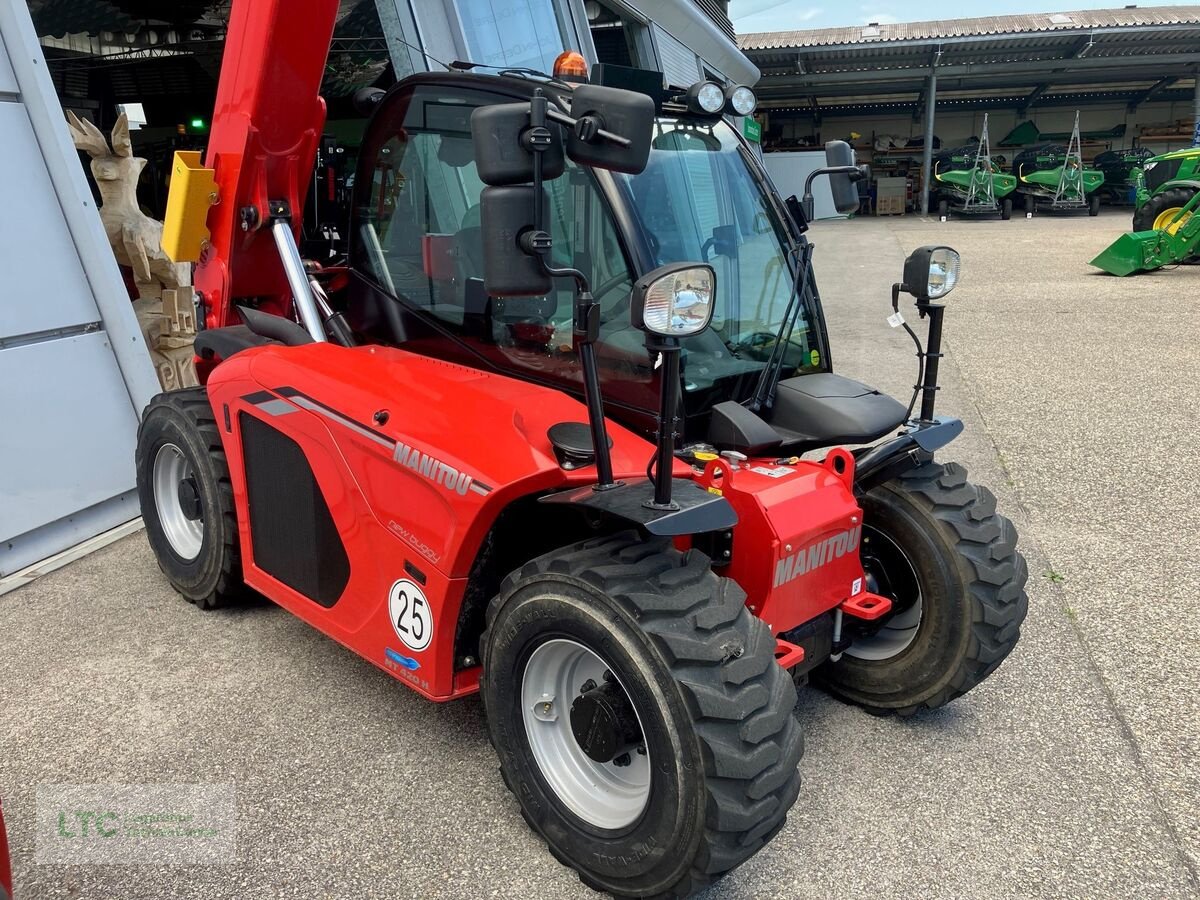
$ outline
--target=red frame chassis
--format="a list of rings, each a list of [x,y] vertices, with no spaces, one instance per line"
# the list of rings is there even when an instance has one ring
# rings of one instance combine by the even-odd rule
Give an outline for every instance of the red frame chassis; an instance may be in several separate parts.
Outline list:
[[[480,545],[502,511],[516,500],[594,482],[594,467],[565,470],[558,465],[546,433],[557,422],[587,420],[584,405],[560,391],[392,348],[313,344],[297,347],[273,346],[243,351],[216,368],[206,383],[229,464],[239,524],[244,576],[247,584],[429,698],[443,701],[477,691],[479,667],[455,670],[456,623]],[[748,594],[747,605],[778,635],[836,608],[865,620],[886,613],[890,601],[868,593],[858,551],[862,514],[853,491],[854,457],[836,448],[820,462],[712,461],[701,474],[679,461],[674,472],[726,497],[738,515],[730,560],[716,571],[736,581]],[[241,417],[252,416],[298,444],[329,510],[349,562],[349,578],[335,603],[325,607],[264,570],[255,559],[255,528],[275,526],[254,520],[248,498]],[[418,571],[432,637],[425,648],[406,647],[389,610],[389,593],[400,580],[411,580]],[[615,476],[628,482],[642,479],[655,446],[621,426],[609,423]],[[800,650],[782,642],[778,655],[785,666],[800,662]],[[290,514],[284,509],[266,513],[267,519]]]

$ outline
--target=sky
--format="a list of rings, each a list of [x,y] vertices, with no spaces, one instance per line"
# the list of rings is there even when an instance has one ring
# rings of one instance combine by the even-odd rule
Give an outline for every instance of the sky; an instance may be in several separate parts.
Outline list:
[[[974,4],[965,4],[958,0],[926,0],[918,5],[902,0],[778,0],[730,0],[729,11],[737,33],[862,25],[872,22],[888,23],[1023,13],[1051,12],[1103,8],[1121,8],[1127,4],[1123,0],[987,0]],[[1176,0],[1170,5],[1200,5],[1200,0]],[[1164,5],[1131,0],[1141,6]]]

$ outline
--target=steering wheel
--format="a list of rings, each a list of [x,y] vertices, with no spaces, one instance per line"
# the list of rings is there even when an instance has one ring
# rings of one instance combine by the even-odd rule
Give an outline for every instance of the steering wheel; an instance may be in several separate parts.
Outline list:
[[[754,332],[745,339],[732,346],[731,349],[734,352],[744,349],[754,350],[763,348],[773,345],[777,339],[777,335],[769,332],[761,331],[759,332]]]

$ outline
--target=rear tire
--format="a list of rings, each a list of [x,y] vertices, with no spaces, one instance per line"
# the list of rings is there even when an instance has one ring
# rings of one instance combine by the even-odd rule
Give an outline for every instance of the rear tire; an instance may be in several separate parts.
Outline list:
[[[1029,602],[1024,592],[1028,567],[1016,547],[1017,534],[1011,522],[997,513],[993,494],[968,482],[966,470],[955,463],[929,463],[873,488],[862,498],[863,534],[861,551],[870,589],[892,597],[896,610],[873,635],[863,634],[836,662],[831,661],[815,672],[817,682],[836,697],[879,714],[907,714],[940,706],[966,693],[995,670],[1016,645]]]
[[[228,467],[219,432],[205,389],[201,387],[160,394],[150,402],[139,426],[135,460],[138,493],[147,536],[162,571],[180,594],[203,610],[215,609],[243,594],[238,528]]]
[[[587,886],[626,897],[684,897],[747,860],[781,828],[800,788],[797,766],[803,748],[799,726],[792,714],[796,696],[790,676],[774,662],[775,642],[767,626],[748,611],[740,587],[712,572],[709,559],[697,551],[679,552],[669,542],[630,532],[569,546],[535,560],[509,576],[489,606],[482,650],[481,694],[504,782],[518,799],[525,819],[560,862],[575,869]],[[636,715],[634,751],[592,764],[577,753],[584,748],[573,720],[558,720],[585,698],[582,689],[598,681],[583,662],[605,666],[620,693]],[[581,668],[557,680],[542,680],[544,663],[556,654]],[[575,767],[552,764],[574,752]],[[593,771],[581,783],[573,770]],[[634,788],[638,791],[631,807],[625,800]]]
[[[1012,209],[1012,202],[1011,198],[1004,198],[1001,203],[1001,218],[1003,221],[1007,221],[1011,219]]]

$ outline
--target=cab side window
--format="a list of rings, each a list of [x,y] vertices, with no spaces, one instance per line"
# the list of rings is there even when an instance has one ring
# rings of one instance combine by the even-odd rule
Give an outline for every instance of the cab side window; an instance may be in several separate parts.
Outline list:
[[[504,365],[530,366],[555,377],[580,378],[572,339],[574,284],[570,279],[557,279],[549,296],[528,298],[489,298],[484,290],[480,200],[484,186],[477,174],[470,131],[470,113],[475,107],[501,99],[476,92],[459,92],[448,100],[446,91],[417,88],[407,102],[379,114],[388,126],[375,129],[386,136],[373,148],[364,147],[364,153],[374,152],[369,195],[359,203],[358,265],[400,302],[434,317],[481,353]],[[652,372],[642,336],[629,327],[628,301],[634,278],[602,195],[590,173],[568,162],[565,174],[545,184],[550,210],[549,229],[553,237],[552,265],[577,267],[589,275],[602,310],[601,346],[597,357],[620,377],[647,380]]]

